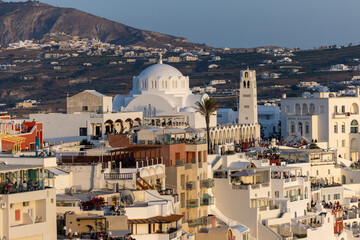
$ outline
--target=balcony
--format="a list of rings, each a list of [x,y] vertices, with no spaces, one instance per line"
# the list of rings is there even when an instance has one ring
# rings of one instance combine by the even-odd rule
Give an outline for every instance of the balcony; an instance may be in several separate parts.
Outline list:
[[[196,186],[196,185],[194,181],[189,181],[191,182],[187,182],[186,185],[186,190],[194,190]]]
[[[350,117],[351,113],[349,112],[337,112],[339,113],[334,113],[333,116],[333,118],[337,119],[342,118],[346,118]]]
[[[293,196],[290,196],[290,202],[294,202],[299,200],[303,200],[304,199],[304,195],[297,195]]]
[[[52,173],[44,170],[45,169],[37,168],[21,169],[21,167],[7,166],[7,170],[14,168],[17,170],[13,171],[0,171],[0,194],[8,194],[25,192],[43,190],[45,187],[46,179],[54,177]]]
[[[7,183],[0,184],[0,194],[9,194],[25,192],[33,191],[44,190],[45,189],[44,184],[44,180],[38,180],[40,181],[35,180],[33,183],[33,181],[29,181],[25,183],[20,184],[14,183],[15,184]]]
[[[214,197],[208,194],[204,194],[202,198],[200,200],[200,205],[203,206],[209,206],[214,204]]]
[[[210,178],[206,180],[202,180],[200,183],[200,187],[203,188],[213,188],[214,186],[214,179],[210,179]]]
[[[232,189],[247,190],[248,190],[250,185],[232,185]]]
[[[132,180],[133,178],[133,173],[105,173],[104,177],[106,181],[107,180]]]
[[[294,195],[296,196],[290,196],[290,202],[294,202],[298,200],[298,195]]]
[[[190,228],[194,228],[202,225],[202,219],[200,218],[196,218],[198,219],[193,219],[188,221],[188,225]]]
[[[187,200],[186,203],[186,208],[198,208],[199,206],[199,200],[197,199],[190,199],[192,200]]]

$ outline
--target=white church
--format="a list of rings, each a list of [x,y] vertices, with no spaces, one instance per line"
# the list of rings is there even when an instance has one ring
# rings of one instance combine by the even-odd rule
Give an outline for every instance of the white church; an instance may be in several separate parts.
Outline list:
[[[142,71],[138,76],[133,77],[133,88],[129,95],[116,95],[113,102],[113,110],[124,112],[143,112],[144,120],[144,124],[147,124],[159,127],[171,126],[176,127],[181,127],[206,128],[204,117],[196,111],[195,104],[198,100],[200,102],[209,97],[207,94],[194,95],[189,88],[189,77],[184,75],[177,69],[167,64],[163,64],[160,58],[159,63],[151,66]],[[237,123],[227,124],[221,125],[217,124],[217,118],[216,114],[211,117],[210,122],[210,137],[212,146],[222,144],[244,141],[260,140],[260,126],[257,119],[257,100],[256,77],[255,71],[250,70],[240,71],[240,86],[239,114]]]
[[[162,121],[166,118],[165,126],[190,126],[196,128],[205,128],[205,121],[201,114],[196,112],[195,105],[197,101],[201,102],[203,99],[208,98],[208,94],[194,95],[189,87],[189,77],[184,75],[177,69],[167,64],[163,64],[160,59],[160,62],[147,68],[137,76],[133,78],[133,88],[129,95],[116,95],[113,102],[113,111],[138,111],[143,112],[144,122],[148,119],[154,120],[156,125],[160,126],[164,126],[160,120],[159,116],[162,116]],[[216,127],[216,116],[212,116],[209,126]]]

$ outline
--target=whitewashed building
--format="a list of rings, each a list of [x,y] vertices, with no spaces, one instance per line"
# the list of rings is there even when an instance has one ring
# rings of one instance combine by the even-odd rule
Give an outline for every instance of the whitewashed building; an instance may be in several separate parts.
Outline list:
[[[359,125],[360,117],[359,113],[360,99],[360,94],[358,89],[355,97],[337,97],[335,93],[315,93],[310,97],[303,98],[299,97],[293,98],[287,98],[284,94],[281,104],[281,136],[287,141],[297,141],[303,139],[316,142],[319,147],[326,149],[330,148],[336,150],[339,157],[355,160],[359,159],[360,144]]]

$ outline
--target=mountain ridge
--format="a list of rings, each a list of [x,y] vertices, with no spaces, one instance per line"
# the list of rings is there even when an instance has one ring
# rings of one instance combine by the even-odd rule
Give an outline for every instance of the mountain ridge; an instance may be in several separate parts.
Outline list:
[[[151,47],[184,47],[189,48],[202,47],[208,47],[204,44],[191,43],[186,38],[171,36],[171,35],[134,28],[123,24],[72,8],[62,8],[38,2],[5,2],[0,0],[0,44],[4,45],[22,40],[39,40],[46,34],[60,32],[73,36],[78,36],[88,38],[95,38],[105,42],[122,45],[137,45]]]

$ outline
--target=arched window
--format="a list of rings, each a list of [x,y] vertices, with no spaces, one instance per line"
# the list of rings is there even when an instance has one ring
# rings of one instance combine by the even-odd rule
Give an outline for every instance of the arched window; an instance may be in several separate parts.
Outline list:
[[[248,72],[245,72],[245,78],[248,78]]]
[[[303,136],[303,126],[301,122],[299,122],[298,125],[298,130],[301,136],[302,134]]]
[[[351,133],[358,133],[358,124],[357,120],[352,120],[350,130]]]
[[[359,114],[359,108],[357,104],[355,103],[354,102],[351,106],[350,110],[351,114]]]
[[[295,133],[295,125],[292,121],[291,124],[291,133]]]
[[[312,102],[310,105],[310,114],[314,114],[315,112],[315,106]]]
[[[295,113],[296,115],[300,115],[301,113],[301,109],[300,104],[296,104],[295,107]]]
[[[247,82],[247,87],[250,88],[250,81]]]
[[[309,124],[307,121],[305,124],[305,134],[309,134]]]
[[[304,103],[302,106],[302,115],[307,115],[308,113],[308,109],[307,104]]]
[[[246,88],[246,81],[243,82],[243,87]]]

